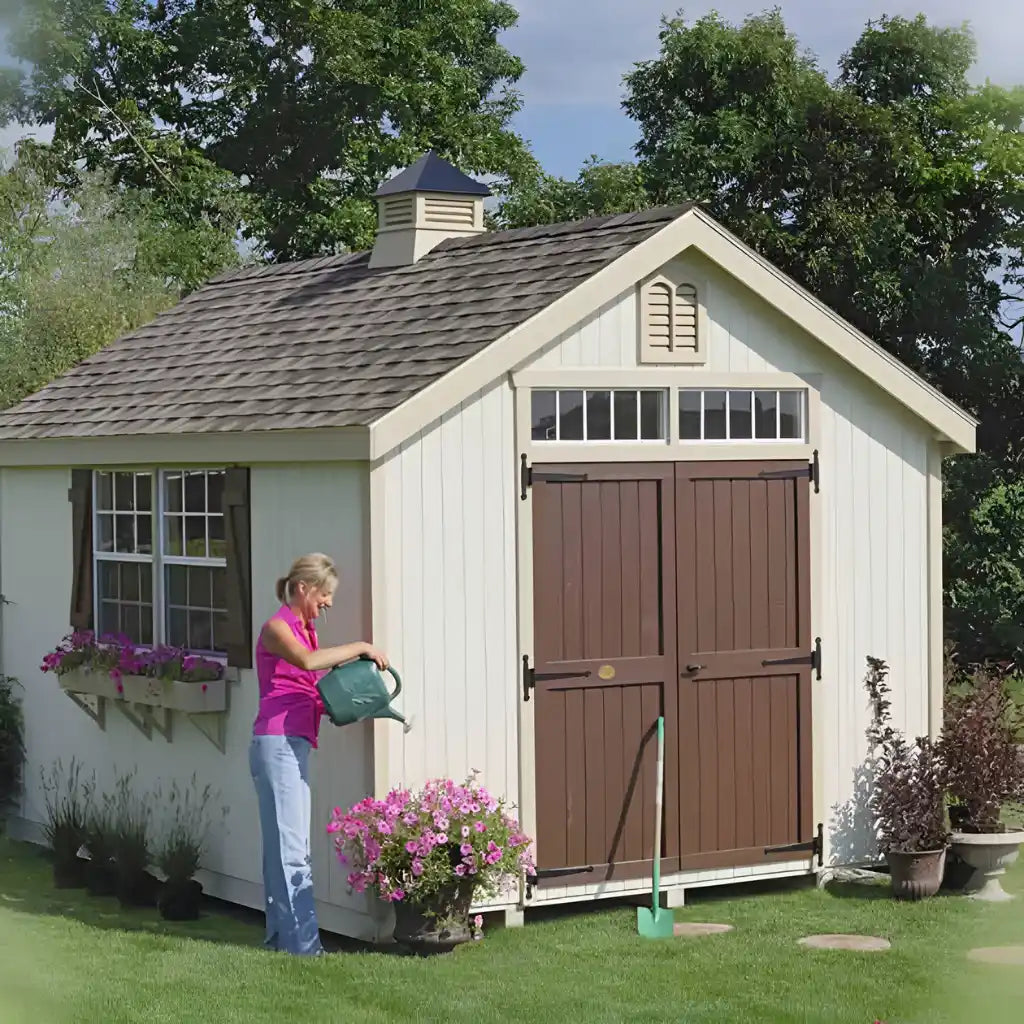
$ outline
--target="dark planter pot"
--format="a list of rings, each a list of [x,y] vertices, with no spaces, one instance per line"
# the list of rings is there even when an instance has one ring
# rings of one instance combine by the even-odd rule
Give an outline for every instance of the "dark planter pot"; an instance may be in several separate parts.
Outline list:
[[[890,868],[893,894],[897,899],[918,900],[934,896],[939,890],[942,883],[946,854],[945,849],[931,851],[899,852],[891,851],[885,855]]]
[[[474,887],[473,881],[469,879],[450,884],[429,900],[416,904],[403,900],[394,904],[396,920],[394,938],[400,944],[420,955],[448,953],[457,946],[472,939],[469,923],[469,913]]]
[[[160,883],[155,877],[147,872],[124,874],[116,877],[116,893],[118,900],[122,907],[131,908],[150,908],[156,906]]]
[[[118,883],[117,876],[112,862],[105,863],[94,859],[87,862],[86,875],[86,886],[89,893],[94,896],[112,896],[117,893]]]
[[[56,859],[53,864],[53,880],[55,888],[62,889],[78,889],[87,887],[88,877],[88,861],[76,856]]]
[[[157,904],[161,915],[165,920],[180,921],[197,920],[200,916],[203,891],[201,884],[193,878],[185,882],[165,882],[161,889]]]

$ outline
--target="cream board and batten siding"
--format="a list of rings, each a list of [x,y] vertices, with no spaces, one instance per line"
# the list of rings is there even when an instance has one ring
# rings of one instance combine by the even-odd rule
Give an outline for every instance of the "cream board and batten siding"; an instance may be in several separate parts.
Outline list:
[[[3,670],[23,683],[29,780],[15,831],[36,841],[46,814],[40,774],[56,760],[77,756],[108,792],[115,773],[136,768],[140,788],[188,782],[194,771],[201,787],[208,782],[218,792],[202,882],[210,893],[260,910],[263,905],[257,806],[248,764],[248,746],[259,697],[254,670],[243,670],[230,688],[226,754],[222,754],[181,715],[175,714],[171,743],[157,733],[147,740],[114,707],[107,708],[106,729],[102,731],[60,691],[55,678],[39,671],[40,658],[66,633],[72,559],[68,469],[3,469],[0,473],[0,589],[10,603],[3,607]],[[344,582],[321,635],[326,644],[369,634],[368,469],[364,462],[297,466],[254,465],[250,476],[254,631],[277,607],[272,586],[294,557],[310,550],[324,550],[338,561]],[[312,841],[315,881],[321,921],[326,928],[370,939],[380,932],[366,896],[348,895],[344,870],[334,859],[325,830],[331,806],[358,801],[372,787],[372,733],[368,724],[337,730],[324,720],[320,748],[313,756],[314,790]]]
[[[729,275],[699,255],[680,259],[702,287],[708,329],[707,362],[702,366],[665,368],[665,383],[720,387],[731,374],[769,382],[773,373],[805,376],[819,388],[816,405],[817,435],[810,438],[821,459],[821,493],[812,495],[814,634],[823,636],[824,674],[814,689],[816,810],[825,824],[826,854],[829,861],[843,862],[872,856],[872,838],[862,811],[853,814],[855,775],[866,754],[867,699],[862,683],[868,654],[886,659],[891,668],[895,722],[910,735],[926,734],[936,724],[928,673],[936,671],[929,635],[929,484],[935,446],[929,427]],[[631,287],[524,365],[534,381],[546,370],[564,387],[573,368],[638,368],[637,291]],[[719,457],[730,458],[730,445],[715,446]]]
[[[396,703],[413,722],[409,733],[390,721],[375,724],[387,753],[377,759],[377,796],[393,786],[417,786],[436,776],[459,780],[478,769],[481,783],[514,803],[518,800],[518,715],[515,539],[516,490],[512,388],[504,380],[465,401],[436,424],[413,437],[372,470],[373,517],[374,637],[402,672],[405,688]]]

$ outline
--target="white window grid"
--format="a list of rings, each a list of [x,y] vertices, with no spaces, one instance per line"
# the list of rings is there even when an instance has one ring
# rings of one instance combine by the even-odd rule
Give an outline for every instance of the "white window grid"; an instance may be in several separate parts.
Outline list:
[[[676,413],[681,422],[682,410],[682,396],[687,395],[700,395],[699,421],[700,425],[700,438],[682,437],[682,429],[678,430],[681,443],[731,444],[744,443],[761,445],[794,444],[806,443],[808,411],[807,390],[792,388],[761,388],[710,387],[706,388],[679,388]],[[722,438],[706,438],[706,395],[710,394],[725,394],[725,406],[724,411],[726,436]],[[731,437],[731,402],[733,393],[748,395],[750,403],[751,436]],[[775,395],[775,437],[756,437],[756,399],[758,395]],[[799,420],[799,431],[796,437],[782,437],[782,398],[783,394],[796,395],[798,399],[797,413]]]
[[[534,440],[542,444],[554,442],[569,444],[633,444],[664,445],[669,439],[669,390],[664,388],[535,388],[534,393],[552,393],[555,400],[554,423],[548,437]],[[583,438],[562,438],[560,434],[562,399],[562,394],[582,395],[582,416]],[[610,438],[592,438],[588,436],[588,410],[589,396],[609,394],[609,428]],[[618,393],[635,395],[635,437],[627,439],[616,438],[616,406],[615,397]],[[642,398],[644,394],[658,395],[659,401],[658,437],[653,438],[642,438]]]
[[[221,469],[199,470],[137,468],[129,470],[95,470],[92,475],[92,519],[94,563],[105,562],[150,564],[152,568],[152,586],[153,646],[167,643],[168,625],[167,575],[164,570],[170,566],[226,567],[226,557],[210,556],[210,540],[209,519],[221,517],[209,512],[209,473],[224,473]],[[101,551],[99,547],[99,523],[102,512],[99,508],[99,480],[102,473],[109,473],[112,479],[112,495],[114,491],[114,479],[117,472],[131,473],[136,487],[139,476],[150,476],[150,508],[148,512],[135,512],[136,517],[147,514],[151,517],[153,542],[150,553]],[[205,556],[175,555],[166,554],[166,518],[180,513],[167,511],[165,482],[168,478],[187,473],[203,473],[204,477]],[[98,564],[93,573],[93,606],[98,628],[101,613]],[[222,652],[196,649],[195,653],[213,657],[223,657]],[[206,610],[200,606],[188,605],[196,610]],[[183,529],[182,542],[185,551],[185,533]],[[134,535],[137,541],[138,533],[136,524]]]

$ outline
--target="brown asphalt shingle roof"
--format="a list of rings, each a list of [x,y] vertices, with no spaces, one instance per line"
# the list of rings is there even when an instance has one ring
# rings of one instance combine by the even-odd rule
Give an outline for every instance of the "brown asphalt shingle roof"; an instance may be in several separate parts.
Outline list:
[[[13,408],[0,413],[0,440],[367,426],[539,311],[679,216],[687,206],[447,240],[413,266],[370,271],[367,252],[234,271],[216,278],[141,329],[122,337]]]

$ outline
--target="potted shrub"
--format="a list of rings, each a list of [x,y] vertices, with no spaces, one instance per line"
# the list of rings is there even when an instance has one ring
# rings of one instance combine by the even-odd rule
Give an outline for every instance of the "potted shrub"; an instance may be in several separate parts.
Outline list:
[[[947,696],[940,749],[953,826],[952,850],[975,871],[964,889],[978,900],[1005,900],[1011,898],[1002,888],[999,878],[1018,857],[1024,830],[1008,830],[1001,816],[1006,805],[1024,799],[1024,758],[1014,732],[1014,706],[999,674],[979,668],[970,677],[970,686],[950,691]]]
[[[165,877],[158,901],[158,907],[162,917],[169,920],[194,920],[199,917],[203,892],[201,884],[193,877],[198,869],[209,827],[206,810],[211,793],[209,784],[197,793],[197,779],[193,774],[189,790],[179,789],[177,782],[172,785],[168,800],[169,811],[167,826],[160,840],[156,856],[156,864]]]
[[[44,836],[53,856],[53,881],[56,888],[84,888],[87,883],[88,862],[79,856],[79,852],[88,839],[88,827],[93,805],[94,780],[81,781],[82,764],[73,757],[66,771],[61,761],[57,760],[48,771],[44,770],[42,779],[46,817]]]
[[[872,756],[873,782],[870,804],[881,852],[885,855],[890,871],[894,897],[901,899],[920,899],[933,896],[941,886],[949,834],[946,824],[942,766],[936,748],[928,738],[918,738],[912,744],[892,725],[888,667],[884,661],[869,657],[865,684],[871,701],[872,719],[867,731]]]
[[[150,829],[152,802],[148,794],[139,794],[134,787],[135,769],[118,778],[111,803],[112,843],[111,853],[116,884],[116,893],[122,906],[129,907],[153,906],[156,902],[158,882],[148,870],[151,862]]]
[[[17,802],[21,792],[22,774],[25,754],[23,738],[23,719],[21,705],[14,693],[15,678],[0,675],[0,832],[6,811]]]
[[[93,896],[113,896],[117,890],[117,878],[114,866],[113,855],[115,839],[113,814],[110,797],[105,795],[101,800],[93,800],[86,817],[85,828],[85,846],[88,856],[85,872],[87,889]]]
[[[368,797],[344,813],[336,807],[327,828],[332,835],[340,861],[350,866],[349,885],[358,892],[369,890],[395,908],[394,939],[418,953],[445,953],[474,936],[468,913],[475,898],[492,896],[517,883],[522,871],[534,871],[529,851],[531,844],[503,803],[477,784],[473,776],[460,786],[448,779],[430,781],[417,793],[395,788],[382,802]]]

